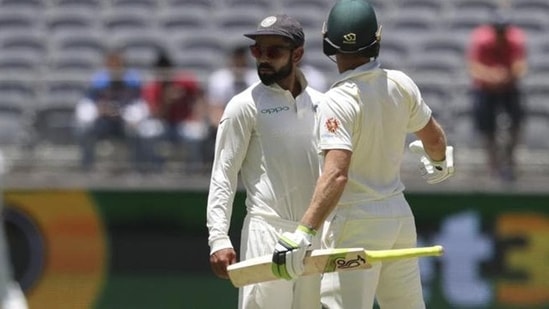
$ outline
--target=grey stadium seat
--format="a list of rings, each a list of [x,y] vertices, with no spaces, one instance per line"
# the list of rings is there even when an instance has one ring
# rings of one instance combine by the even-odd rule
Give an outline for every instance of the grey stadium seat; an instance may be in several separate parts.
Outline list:
[[[12,74],[25,75],[23,74],[32,75],[40,75],[43,63],[43,57],[39,58],[32,52],[12,51],[0,51],[0,71],[3,76],[9,75],[10,73]]]
[[[38,30],[43,26],[43,21],[42,14],[34,9],[30,8],[16,8],[8,7],[4,8],[0,7],[0,35],[11,32],[16,31],[30,31],[30,32]]]
[[[118,32],[128,32],[132,31],[137,32],[150,29],[156,26],[156,18],[155,14],[144,10],[134,9],[111,9],[106,11],[103,17],[103,25],[105,30],[110,32],[108,34],[115,34]]]
[[[132,32],[125,32],[115,36],[114,41],[116,45],[121,47],[128,65],[141,69],[145,69],[149,68],[156,58],[158,49],[164,47],[165,43],[161,34],[155,31],[151,30],[150,31]]]
[[[51,44],[54,52],[58,50],[64,52],[72,52],[76,53],[80,52],[89,53],[95,53],[98,55],[103,55],[107,46],[107,43],[103,35],[100,32],[76,30],[78,31],[65,32],[57,34],[51,37]]]
[[[7,104],[7,102],[0,99],[0,145],[18,145],[22,144],[24,136],[27,132],[27,128],[25,127],[24,114],[23,109],[19,106]]]
[[[36,110],[36,114],[34,118],[33,128],[37,135],[36,140],[41,143],[46,142],[55,145],[71,145],[76,143],[74,134],[75,132],[74,113],[76,101],[73,101],[69,98],[45,97],[43,102]]]
[[[52,72],[84,75],[90,75],[103,64],[103,59],[102,55],[92,52],[80,51],[76,52],[59,50],[53,54],[48,63],[48,69]]]
[[[45,23],[50,34],[54,34],[58,32],[72,32],[81,30],[86,31],[93,31],[100,28],[100,23],[97,17],[97,12],[86,8],[60,7],[61,8],[50,9],[45,16]]]
[[[28,31],[22,30],[20,31],[11,31],[8,33],[6,33],[0,37],[0,50],[4,51],[8,51],[28,53],[32,53],[38,58],[40,58],[47,54],[47,43],[48,45],[47,37],[44,32],[36,31]]]
[[[207,17],[213,14],[211,11],[200,8],[188,8],[174,7],[159,12],[158,16],[159,26],[161,30],[168,31],[169,34],[178,34],[209,29],[213,29],[213,24]]]

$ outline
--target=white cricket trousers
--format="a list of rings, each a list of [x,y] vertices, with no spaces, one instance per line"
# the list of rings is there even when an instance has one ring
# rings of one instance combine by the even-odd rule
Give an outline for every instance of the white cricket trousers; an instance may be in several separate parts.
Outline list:
[[[239,289],[239,309],[320,309],[320,275],[303,276],[298,279],[290,281],[284,280],[279,280],[245,286]],[[240,253],[240,260],[243,260],[264,255],[268,255],[272,254],[279,237],[283,232],[294,232],[299,223],[276,219],[269,218],[267,223],[265,218],[254,216],[246,216],[243,224]],[[319,248],[319,241],[317,238],[312,248]]]
[[[321,302],[326,309],[372,309],[375,297],[381,309],[424,309],[425,305],[423,299],[418,260],[416,258],[398,260],[389,262],[375,263],[372,269],[344,272],[327,273],[323,275],[321,285]],[[414,218],[411,210],[403,195],[399,195],[380,201],[372,201],[358,205],[342,205],[337,208],[334,216],[329,219],[324,226],[324,234],[322,246],[329,248],[360,247],[372,250],[382,250],[415,247],[417,238]]]

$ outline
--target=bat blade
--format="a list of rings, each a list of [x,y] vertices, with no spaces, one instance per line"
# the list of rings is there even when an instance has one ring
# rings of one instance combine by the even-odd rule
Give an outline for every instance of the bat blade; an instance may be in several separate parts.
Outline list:
[[[387,250],[366,250],[358,248],[322,249],[309,251],[304,259],[305,269],[303,276],[308,275],[339,271],[346,271],[371,268],[373,263],[388,260],[419,257],[426,256],[439,256],[443,254],[443,250],[442,246],[434,246],[430,247],[425,247]],[[271,254],[259,257],[250,259],[230,265],[228,269],[229,276],[232,283],[235,287],[240,287],[251,284],[270,281],[280,279],[273,274],[271,268],[272,258]]]

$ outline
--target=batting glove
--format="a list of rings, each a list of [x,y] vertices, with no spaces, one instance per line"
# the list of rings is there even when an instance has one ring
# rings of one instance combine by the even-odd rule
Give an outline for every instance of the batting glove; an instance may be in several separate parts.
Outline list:
[[[304,271],[304,260],[308,247],[310,247],[313,237],[316,233],[315,231],[303,225],[299,225],[294,233],[287,232],[283,233],[275,247],[272,260],[272,271],[275,276],[281,278],[288,280],[294,279],[301,275]]]
[[[445,160],[439,161],[435,161],[431,160],[425,152],[422,143],[419,139],[410,143],[409,148],[411,151],[421,156],[419,166],[422,173],[422,177],[430,184],[434,184],[439,183],[452,176],[454,172],[453,147],[448,145],[446,148],[446,155]]]

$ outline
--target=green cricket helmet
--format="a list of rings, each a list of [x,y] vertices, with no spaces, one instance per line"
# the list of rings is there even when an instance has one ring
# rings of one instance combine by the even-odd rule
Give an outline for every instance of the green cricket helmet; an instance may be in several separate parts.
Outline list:
[[[371,4],[365,0],[339,0],[332,8],[329,13],[328,18],[323,27],[323,52],[328,56],[332,56],[338,53],[363,53],[370,57],[377,57],[379,52],[379,42],[381,38],[381,28],[378,24],[375,12]]]

